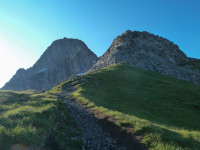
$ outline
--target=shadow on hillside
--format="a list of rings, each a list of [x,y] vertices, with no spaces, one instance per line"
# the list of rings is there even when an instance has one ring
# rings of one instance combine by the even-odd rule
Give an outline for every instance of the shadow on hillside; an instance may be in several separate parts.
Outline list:
[[[88,81],[83,83],[81,86],[81,95],[86,98],[94,102],[98,106],[102,106],[109,109],[121,112],[125,114],[132,115],[145,120],[162,125],[190,130],[200,130],[200,86],[198,86],[186,81],[176,80],[176,79],[153,72],[134,68],[124,65],[117,65],[114,67],[109,68],[86,76]]]
[[[117,111],[127,115],[133,116],[150,122],[150,127],[145,127],[140,130],[140,134],[148,133],[152,135],[158,135],[160,140],[164,143],[176,143],[176,145],[185,147],[195,145],[199,148],[200,146],[193,136],[192,131],[200,131],[200,87],[189,82],[177,80],[168,76],[164,76],[154,72],[146,71],[125,66],[116,65],[116,66],[97,71],[87,75],[87,81],[80,83],[78,88],[81,96],[95,103],[95,105],[106,108],[110,110]],[[170,129],[177,129],[177,131],[185,132],[184,134],[189,135],[185,137]],[[159,125],[155,128],[153,124]]]

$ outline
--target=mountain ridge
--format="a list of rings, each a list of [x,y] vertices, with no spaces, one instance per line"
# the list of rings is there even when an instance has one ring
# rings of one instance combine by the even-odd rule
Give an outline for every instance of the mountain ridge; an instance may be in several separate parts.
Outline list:
[[[145,31],[132,31],[128,30],[123,33],[115,38],[110,46],[107,50],[101,57],[97,58],[96,54],[90,50],[84,42],[80,40],[71,38],[65,38],[56,40],[52,42],[52,43],[41,56],[32,67],[27,69],[20,68],[12,78],[6,83],[2,89],[7,90],[27,90],[31,89],[38,90],[44,89],[48,90],[57,84],[74,74],[79,74],[92,71],[101,69],[106,67],[112,64],[116,64],[125,62],[135,67],[141,68],[147,70],[158,72],[162,74],[170,76],[180,80],[186,80],[194,83],[200,85],[200,60],[198,59],[187,57],[185,53],[179,49],[178,45],[165,38],[150,33]]]

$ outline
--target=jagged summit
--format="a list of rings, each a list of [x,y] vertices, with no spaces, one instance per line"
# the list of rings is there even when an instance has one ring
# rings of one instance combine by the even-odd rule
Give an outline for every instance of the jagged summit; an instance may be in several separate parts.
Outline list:
[[[144,32],[134,31],[127,30],[127,31],[123,33],[114,39],[111,45],[108,49],[92,67],[89,71],[100,69],[108,66],[112,64],[116,64],[118,63],[125,62],[137,67],[153,71],[159,72],[162,74],[169,75],[178,79],[192,81],[193,83],[200,84],[200,73],[199,69],[195,69],[190,63],[195,61],[193,59],[189,58],[181,51],[177,45],[170,41],[166,39],[149,33],[145,31]],[[196,61],[200,60],[195,60]]]
[[[32,89],[36,90],[47,89],[51,89],[54,85],[72,75],[73,74],[77,74],[85,72],[92,66],[93,62],[97,60],[97,56],[89,49],[85,43],[80,40],[76,39],[62,38],[64,39],[55,40],[46,50],[34,65],[30,68],[26,70],[22,69],[19,69],[10,81],[7,83],[5,85],[2,89],[11,90],[25,90]]]

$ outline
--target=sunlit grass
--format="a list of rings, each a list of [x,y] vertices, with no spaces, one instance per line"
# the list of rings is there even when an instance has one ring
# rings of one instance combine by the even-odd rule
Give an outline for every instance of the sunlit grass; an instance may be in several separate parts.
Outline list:
[[[50,132],[52,126],[54,126],[54,122],[50,121],[49,118],[53,113],[56,109],[56,97],[50,96],[46,94],[40,95],[41,94],[36,94],[32,91],[23,92],[1,91],[0,94],[0,126],[1,124],[0,131],[0,141],[1,145],[0,149],[8,149],[12,146],[20,143],[29,147],[33,146],[39,147],[43,146],[47,137]],[[49,102],[47,103],[41,98],[49,97]]]
[[[66,138],[70,138],[70,134],[75,131],[66,130],[66,128],[70,129],[69,128],[74,125],[73,119],[69,116],[64,103],[52,94],[47,93],[37,93],[33,91],[20,92],[4,91],[0,91],[0,150],[6,150],[12,147],[17,147],[20,145],[25,148],[30,148],[34,149],[43,148],[47,148],[48,145],[47,140],[51,134],[54,138],[50,142],[55,144],[58,149],[62,149],[66,147],[70,147],[71,142],[66,142]],[[60,133],[64,134],[65,136],[61,135]],[[78,146],[80,147],[81,143]]]

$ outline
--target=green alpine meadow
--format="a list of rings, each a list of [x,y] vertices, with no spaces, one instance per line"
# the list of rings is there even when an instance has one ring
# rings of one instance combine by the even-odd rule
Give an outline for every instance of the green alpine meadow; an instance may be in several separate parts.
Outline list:
[[[182,81],[153,72],[131,67],[131,66],[124,64],[120,64],[116,65],[113,65],[101,70],[95,71],[80,77],[81,78],[86,78],[86,81],[78,83],[79,80],[69,83],[77,89],[70,95],[82,102],[86,105],[106,114],[118,119],[117,125],[121,127],[126,126],[132,126],[134,129],[134,135],[142,135],[141,143],[146,147],[150,149],[177,150],[185,150],[187,149],[196,150],[200,149],[200,86],[198,86],[186,81]],[[62,87],[70,81],[65,82],[51,90],[54,91],[61,91]]]

